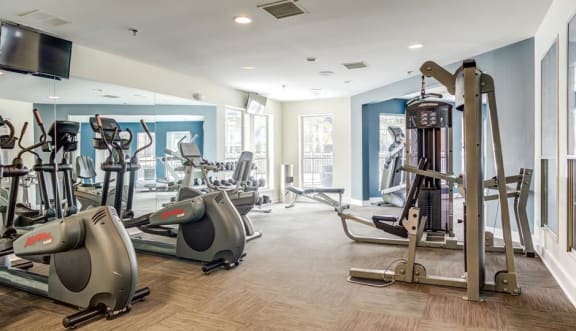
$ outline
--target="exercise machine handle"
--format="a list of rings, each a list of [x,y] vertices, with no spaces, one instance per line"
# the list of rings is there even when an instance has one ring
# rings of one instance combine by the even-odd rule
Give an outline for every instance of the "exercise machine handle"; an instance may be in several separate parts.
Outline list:
[[[46,142],[47,138],[46,130],[42,119],[42,118],[38,109],[33,109],[33,114],[38,126],[39,126],[42,133],[40,139],[42,142],[43,145]]]
[[[7,140],[5,140],[6,145],[7,144],[11,143],[14,138],[15,134],[15,129],[12,123],[8,120],[3,120],[0,116],[0,126],[7,126],[9,130],[9,136]],[[4,147],[3,145],[0,147]]]
[[[136,160],[137,158],[137,154],[138,154],[144,150],[149,147],[153,144],[153,139],[150,131],[146,123],[142,118],[140,121],[140,123],[141,125],[149,139],[149,142],[144,145],[136,150],[132,158]]]
[[[20,136],[18,140],[18,145],[21,149],[16,158],[14,161],[14,164],[17,165],[21,160],[23,154],[27,152],[31,153],[31,154],[35,155],[36,159],[39,160],[40,158],[39,154],[38,154],[33,150],[45,144],[46,136],[43,134],[40,138],[40,142],[27,147],[22,146],[22,141],[25,134],[28,126],[28,122],[25,122],[22,128]]]
[[[113,152],[112,149],[111,144],[106,137],[106,135],[104,131],[101,118],[99,114],[95,114],[95,118],[97,123],[99,132],[101,136],[101,138],[106,146],[107,150],[108,150],[110,159],[112,159]],[[113,141],[118,133],[118,128],[114,128],[114,129],[111,140]]]

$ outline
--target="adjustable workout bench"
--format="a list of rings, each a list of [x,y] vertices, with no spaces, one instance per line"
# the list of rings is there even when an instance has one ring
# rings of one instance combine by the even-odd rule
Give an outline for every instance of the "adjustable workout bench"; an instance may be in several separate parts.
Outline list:
[[[300,195],[307,198],[330,206],[337,209],[346,209],[350,207],[349,205],[342,205],[342,196],[344,192],[344,188],[301,188],[291,185],[287,185],[285,194],[292,193],[293,198],[284,208],[289,208],[294,207],[297,200]],[[338,200],[335,200],[327,194],[338,194]]]

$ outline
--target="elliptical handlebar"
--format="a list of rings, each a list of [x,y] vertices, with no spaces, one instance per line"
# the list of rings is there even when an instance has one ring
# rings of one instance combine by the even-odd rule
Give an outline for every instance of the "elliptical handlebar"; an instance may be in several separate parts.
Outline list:
[[[8,127],[9,131],[9,135],[7,139],[4,142],[5,145],[9,144],[11,143],[14,138],[15,134],[15,130],[14,126],[9,120],[5,120],[0,117],[0,126],[4,126]],[[0,148],[2,148],[5,146],[3,145],[1,145]]]
[[[111,144],[106,137],[106,135],[104,131],[101,118],[99,114],[95,114],[95,118],[97,123],[99,132],[101,136],[101,138],[105,145],[109,153],[109,157],[112,158],[113,152],[113,150]],[[111,139],[113,142],[115,138],[118,133],[118,128],[115,127],[112,135]]]
[[[35,156],[37,160],[41,160],[41,159],[38,153],[34,152],[34,149],[41,147],[45,145],[47,140],[47,136],[43,121],[38,109],[33,109],[33,114],[36,121],[41,131],[40,140],[39,142],[30,146],[26,147],[22,146],[22,140],[27,129],[29,123],[25,122],[21,131],[20,137],[18,142],[18,146],[22,149],[17,155],[16,160],[21,160],[22,155],[27,152],[31,153]]]
[[[131,160],[135,160],[132,163],[137,162],[137,155],[138,154],[153,144],[153,139],[150,131],[146,123],[142,118],[140,122],[141,125],[149,139],[149,142],[147,143],[143,146],[137,149],[134,153],[131,159]],[[130,142],[132,139],[132,132],[128,129],[127,129],[130,133]]]

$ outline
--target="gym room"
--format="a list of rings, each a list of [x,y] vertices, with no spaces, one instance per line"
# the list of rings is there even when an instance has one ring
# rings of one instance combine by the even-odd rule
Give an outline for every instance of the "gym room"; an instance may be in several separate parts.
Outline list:
[[[576,0],[445,0],[441,2],[376,0],[166,0],[82,1],[0,0],[0,330],[377,330],[576,330]]]

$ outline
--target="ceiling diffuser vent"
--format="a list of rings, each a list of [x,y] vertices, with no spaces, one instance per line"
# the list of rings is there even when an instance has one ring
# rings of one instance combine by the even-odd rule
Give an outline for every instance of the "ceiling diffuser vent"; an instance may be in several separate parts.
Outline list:
[[[296,4],[297,0],[280,0],[282,1],[277,1],[265,4],[259,5],[257,7],[263,9],[278,19],[294,16],[300,15],[306,13],[305,9],[300,6]]]
[[[35,25],[39,25],[51,27],[57,27],[71,23],[64,19],[38,9],[17,14],[22,18],[29,24]]]
[[[119,96],[115,95],[106,94],[101,96],[104,98],[115,99],[120,98]]]
[[[343,66],[350,70],[357,69],[366,68],[367,66],[368,65],[364,62],[354,62],[352,63],[344,63]]]

